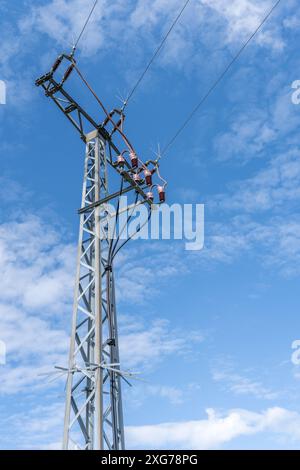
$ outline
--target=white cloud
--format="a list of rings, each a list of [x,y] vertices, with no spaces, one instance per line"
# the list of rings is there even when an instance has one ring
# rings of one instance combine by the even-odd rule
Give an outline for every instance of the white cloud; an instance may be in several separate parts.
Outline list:
[[[18,413],[12,413],[10,416],[2,417],[0,425],[1,441],[1,448],[6,450],[9,449],[29,450],[33,449],[46,450],[62,449],[63,422],[64,410],[63,402],[58,402],[54,400],[53,404],[49,405],[37,405],[26,411]]]
[[[252,110],[235,118],[230,126],[230,130],[216,137],[214,147],[219,160],[224,161],[233,158],[238,161],[244,162],[250,159],[259,157],[266,147],[266,146],[276,139],[276,132],[270,123],[266,112],[258,110],[254,111]]]
[[[42,34],[47,35],[67,51],[73,46],[81,31],[94,2],[93,0],[53,0],[41,6],[34,6],[29,15],[25,16],[20,22],[20,27],[22,32],[29,32],[32,28]],[[80,48],[85,55],[89,56],[94,54],[98,51],[111,45],[110,41],[113,34],[117,34],[118,30],[116,27],[118,23],[123,17],[123,12],[128,10],[128,6],[120,1],[110,2],[106,0],[99,2],[90,21],[89,26],[84,35]]]
[[[268,239],[265,239],[266,245],[269,249],[269,252],[265,255],[265,260],[268,266],[274,267],[285,276],[288,278],[298,276],[300,271],[299,269],[300,255],[300,218],[290,217],[281,218],[275,219],[273,224],[268,231]]]
[[[232,211],[242,211],[251,213],[274,210],[281,208],[289,203],[297,202],[300,197],[300,150],[297,148],[274,157],[266,165],[253,176],[235,183],[231,184],[228,193],[216,196],[212,204],[216,204],[220,208]]]
[[[48,224],[43,222],[40,218],[33,216],[27,216],[20,220],[3,223],[0,227],[0,266],[1,280],[0,293],[2,301],[14,302],[26,309],[39,310],[43,316],[52,312],[60,313],[70,302],[72,298],[74,272],[75,268],[75,251],[73,245],[63,243],[58,232]]]
[[[64,332],[59,329],[51,328],[49,323],[41,318],[33,315],[27,314],[21,310],[5,304],[0,304],[0,332],[2,340],[7,344],[7,360],[14,362],[35,357],[39,355],[47,356],[56,351],[64,352],[66,347],[67,338]],[[56,349],[53,351],[53,346]]]
[[[166,241],[159,243],[153,240],[147,240],[145,243],[136,248],[135,241],[131,241],[130,252],[125,250],[119,254],[115,264],[118,273],[117,296],[121,302],[132,302],[142,304],[147,302],[151,296],[157,294],[163,285],[180,274],[182,275],[188,272],[189,268],[182,254],[183,246],[180,251],[173,244]]]
[[[52,296],[42,295],[37,305],[29,305],[23,289],[33,283],[39,285],[39,276],[47,279],[47,272],[57,275],[61,280],[61,268],[71,279],[69,259],[69,255],[65,257],[64,245],[57,230],[36,217],[30,216],[19,222],[5,223],[0,229],[2,268],[7,265],[16,276],[27,277],[28,284],[18,283],[14,284],[14,275],[9,276],[11,286],[16,287],[8,294],[3,293],[0,320],[1,333],[8,347],[8,366],[0,369],[1,377],[1,393],[13,393],[21,391],[36,392],[38,388],[47,385],[39,374],[51,371],[55,364],[64,365],[67,357],[68,335],[65,331],[65,325],[53,326],[49,319],[49,314],[52,310]],[[160,447],[172,448],[179,447],[210,448],[220,446],[240,435],[253,434],[264,430],[277,434],[282,422],[286,424],[287,433],[292,437],[299,415],[285,410],[273,408],[263,413],[250,413],[244,410],[230,411],[226,416],[220,416],[210,412],[207,420],[182,423],[169,423],[153,426],[129,427],[127,431],[128,439],[131,447]],[[121,317],[121,355],[123,368],[139,368],[139,373],[167,358],[191,353],[191,341],[195,344],[203,340],[202,334],[196,332],[192,336],[186,332],[173,329],[167,321],[157,320],[149,322],[129,316]],[[62,417],[56,418],[53,414],[57,408],[54,404],[50,410],[33,409],[28,417],[22,413],[11,416],[10,425],[12,430],[14,423],[26,423],[26,432],[16,446],[25,448],[53,448],[59,446],[60,437],[56,426],[61,430]],[[167,385],[151,385],[148,393],[167,399],[174,404],[179,404],[183,398],[181,389]],[[257,384],[230,379],[235,393],[262,393]],[[57,293],[58,305],[68,305],[61,301],[58,288]],[[32,277],[32,269],[36,264],[37,268]],[[53,315],[57,314],[57,308],[53,308]]]
[[[195,384],[188,384],[184,389],[174,386],[158,384],[149,384],[139,381],[135,381],[134,386],[129,389],[123,389],[127,410],[133,409],[135,413],[140,407],[148,406],[152,397],[154,400],[150,403],[154,403],[155,399],[155,406],[162,400],[163,403],[168,403],[174,406],[178,406],[189,400],[191,396],[190,392],[195,389]]]
[[[180,406],[185,403],[189,403],[195,399],[195,394],[199,395],[201,388],[199,384],[194,382],[181,384],[178,386],[154,383],[149,384],[141,382],[135,382],[134,386],[129,390],[125,391],[125,399],[127,406],[136,412],[138,407],[142,407],[149,403],[149,400],[153,397],[157,405],[162,402],[167,403],[173,406]]]
[[[130,426],[126,429],[127,437],[127,441],[130,448],[155,449],[214,449],[221,448],[224,444],[234,441],[236,437],[255,435],[260,433],[267,432],[275,437],[288,437],[291,447],[294,442],[299,443],[300,439],[299,427],[300,423],[300,416],[297,412],[293,412],[283,408],[274,407],[266,410],[260,413],[247,411],[242,409],[232,410],[226,413],[218,414],[215,410],[211,409],[207,410],[208,418],[196,421],[165,423],[155,425],[135,426]]]
[[[272,88],[272,84],[268,83],[263,87],[264,93],[263,106],[247,106],[247,108],[234,114],[229,125],[229,130],[218,135],[214,141],[214,148],[218,160],[223,161],[234,159],[235,162],[244,164],[256,158],[266,158],[266,154],[271,145],[280,147],[283,139],[288,137],[288,145],[294,144],[298,141],[292,138],[294,133],[296,133],[300,123],[300,119],[297,106],[293,104],[291,99],[292,93],[290,86],[287,82],[288,78],[284,77],[277,77],[276,92]],[[256,95],[252,98],[258,101],[262,98],[259,95],[262,89],[260,86],[256,88]],[[239,101],[239,108],[241,105],[241,101]]]
[[[179,389],[180,388],[170,386],[162,385],[152,385],[151,387],[150,385],[148,390],[151,395],[158,396],[162,398],[165,398],[170,401],[171,404],[176,405],[182,404],[184,400],[184,394],[183,390]]]
[[[274,392],[263,385],[259,380],[250,378],[236,373],[230,368],[223,364],[221,367],[214,369],[212,375],[214,381],[219,382],[225,385],[225,389],[237,395],[251,395],[257,398],[269,400],[273,400],[278,397],[278,392]]]
[[[30,191],[24,189],[20,184],[13,180],[4,176],[0,176],[0,202],[3,207],[5,207],[9,204],[14,203],[27,202],[31,194]],[[2,147],[4,151],[9,151],[9,143],[7,146],[3,143],[5,146],[5,148]]]
[[[171,356],[189,354],[193,345],[202,342],[204,338],[201,332],[188,333],[187,331],[180,331],[172,329],[169,322],[161,319],[153,320],[150,324],[146,324],[146,320],[138,321],[134,318],[128,316],[120,318],[120,328],[121,334],[119,339],[120,343],[120,353],[122,360],[123,368],[139,368],[139,372],[151,369],[161,361]]]
[[[204,250],[198,254],[198,259],[201,265],[211,269],[212,262],[216,262],[231,263],[244,255],[251,254],[252,260],[256,259],[263,268],[268,269],[272,268],[273,273],[276,266],[276,273],[287,278],[297,276],[299,272],[300,248],[300,222],[299,217],[288,215],[286,217],[282,216],[271,216],[262,222],[246,216],[234,216],[222,224],[219,223],[211,224],[209,233],[206,236],[206,246]]]
[[[211,269],[211,263],[214,262],[230,263],[248,251],[251,246],[249,243],[249,234],[245,225],[234,220],[232,220],[226,224],[217,223],[211,224],[206,234],[206,241],[204,249],[198,254],[199,261],[210,269]]]
[[[12,394],[28,389],[32,391],[37,388],[46,386],[46,379],[39,374],[54,371],[54,366],[65,362],[67,357],[68,335],[65,331],[65,315],[71,308],[71,301],[73,286],[73,277],[74,253],[73,246],[63,243],[59,231],[44,222],[38,217],[29,215],[14,221],[3,223],[0,227],[0,271],[2,280],[0,290],[1,297],[0,312],[0,339],[5,342],[7,350],[6,365],[0,368],[1,381],[0,394]]]
[[[17,221],[4,222],[0,227],[0,270],[2,282],[0,288],[1,301],[0,306],[0,339],[7,344],[7,365],[0,368],[1,380],[0,393],[12,393],[49,386],[46,378],[39,375],[54,371],[54,365],[65,366],[67,364],[76,256],[74,246],[65,242],[60,229],[36,216],[24,215]],[[157,318],[147,323],[130,316],[121,316],[121,329],[120,346],[123,369],[138,368],[141,373],[154,367],[160,362],[171,356],[188,354],[192,344],[200,343],[203,339],[202,333],[194,332],[192,336],[185,331],[178,331],[170,326],[168,321]],[[129,299],[144,302],[151,291],[152,298],[156,290],[148,289],[148,285],[153,283],[158,268],[160,271],[160,281],[178,273],[179,263],[176,270],[174,264],[177,258],[171,263],[170,255],[152,249],[152,256],[146,269],[140,266],[140,252],[136,250],[137,258],[124,256],[117,267],[117,276],[123,289],[130,287],[131,295]],[[118,266],[122,268],[119,273]]]
[[[300,25],[300,16],[295,10],[292,15],[287,17],[284,19],[283,24],[285,28],[295,30],[293,29],[298,29]]]
[[[160,29],[167,30],[183,5],[181,0],[168,1],[164,0],[144,0],[132,1],[125,3],[119,0],[112,3],[106,0],[98,3],[80,46],[84,55],[91,55],[113,47],[122,47],[122,43],[130,41],[137,43],[135,39],[137,35],[153,45],[157,42]],[[205,40],[204,27],[208,22],[218,35],[225,37],[228,44],[249,36],[259,24],[272,4],[271,0],[260,2],[256,0],[236,0],[230,4],[223,0],[208,1],[204,0],[199,0],[188,5],[176,29],[172,32],[173,36],[165,47],[167,53],[163,52],[163,56],[170,55],[175,61],[178,56],[186,54],[186,50],[193,51],[197,40]],[[42,34],[46,34],[59,45],[65,48],[70,46],[81,30],[90,9],[93,4],[93,0],[53,0],[41,6],[34,6],[28,15],[20,21],[20,28],[23,33],[31,30],[35,30]],[[266,27],[266,31],[258,37],[258,43],[267,45],[274,48],[281,49],[283,45],[280,33],[280,24],[275,28],[272,18]],[[269,39],[272,32],[272,41]]]
[[[202,0],[202,2],[226,20],[227,24],[227,40],[229,43],[238,40],[246,40],[256,29],[274,4],[274,2],[270,0],[266,1],[248,0],[234,0],[230,2],[227,2],[223,0]],[[265,30],[259,33],[255,39],[259,44],[268,46],[281,51],[285,45],[278,29],[274,26],[273,19],[271,19]]]
[[[299,427],[300,423],[300,417],[299,413],[278,407],[273,407],[261,412],[255,412],[244,409],[237,409],[226,412],[220,413],[213,409],[207,409],[207,419],[136,426],[127,426],[125,430],[127,449],[190,449],[194,450],[211,449],[220,449],[230,442],[233,448],[235,438],[246,436],[256,436],[263,433],[267,433],[280,449],[280,439],[284,438],[288,440],[287,448],[299,445],[300,437]],[[63,406],[61,402],[56,402],[51,405],[37,406],[28,412],[13,414],[8,418],[2,419],[0,425],[1,434],[3,435],[1,448],[36,449],[61,449],[61,444],[63,413]],[[21,438],[17,441],[10,441],[10,433]],[[249,446],[255,450],[255,445]]]
[[[296,107],[291,102],[290,90],[286,91],[286,87],[282,85],[282,77],[277,77],[275,81],[282,90],[279,94],[273,90],[268,94],[269,100],[263,110],[258,108],[252,109],[234,119],[229,132],[218,136],[215,144],[220,160],[234,157],[236,161],[244,163],[253,158],[261,157],[260,162],[261,169],[255,171],[252,176],[229,183],[227,192],[212,197],[208,205],[214,210],[223,211],[224,216],[232,215],[224,224],[211,224],[209,232],[206,236],[206,249],[201,254],[202,260],[211,259],[229,262],[241,255],[253,251],[265,267],[278,267],[277,272],[287,276],[297,275],[300,252],[299,243],[299,220],[293,214],[300,197],[300,154],[297,138],[297,131],[299,124],[299,114]],[[283,141],[286,148],[283,152]]]
[[[181,22],[185,27],[188,23],[188,29],[194,33],[198,33],[198,38],[201,34],[199,28],[204,27],[207,22],[213,27],[213,23],[217,26],[219,34],[222,30],[228,44],[234,42],[244,40],[256,29],[271,8],[274,3],[270,0],[261,1],[253,0],[236,0],[229,2],[225,0],[199,0],[190,4],[185,11],[183,19]],[[131,21],[134,27],[139,28],[146,28],[148,31],[159,24],[167,21],[171,22],[175,16],[183,6],[183,2],[179,0],[168,1],[164,0],[139,0],[134,10],[131,15]],[[267,45],[281,50],[284,45],[279,32],[274,26],[271,19],[266,33],[258,35],[257,41],[261,44]],[[188,36],[183,26],[181,34]],[[269,39],[272,31],[272,41]]]
[[[0,58],[0,74],[7,84],[9,105],[20,106],[32,99],[32,82],[36,76],[49,68],[58,53],[70,51],[85,21],[94,0],[49,0],[41,5],[33,0],[28,8],[19,11],[14,23],[5,22],[1,36],[5,38],[1,45]],[[108,52],[116,55],[125,80],[130,83],[139,75],[139,70],[144,68],[150,54],[157,46],[182,6],[181,0],[166,1],[162,0],[116,1],[102,0],[98,5],[79,45],[79,50],[82,56],[91,58],[95,56],[102,57]],[[203,62],[208,52],[213,60],[206,64],[208,73],[211,66],[216,67],[224,60],[224,54],[219,55],[221,45],[229,48],[241,43],[255,28],[271,4],[269,0],[262,1],[251,0],[235,1],[229,6],[225,0],[199,1],[190,3],[165,46],[155,64],[164,67],[175,67],[186,73],[199,73],[199,62],[201,62],[201,77],[203,73]],[[268,47],[280,52],[284,46],[282,35],[282,26],[275,14],[264,27],[264,31],[257,36],[255,45]],[[29,57],[39,44],[45,44],[44,50],[39,49],[35,63],[30,62]]]

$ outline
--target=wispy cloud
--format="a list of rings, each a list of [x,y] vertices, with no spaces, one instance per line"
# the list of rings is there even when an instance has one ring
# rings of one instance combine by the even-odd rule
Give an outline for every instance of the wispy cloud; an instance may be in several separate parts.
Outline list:
[[[48,400],[52,398],[52,404],[37,405],[19,413],[12,412],[9,416],[2,416],[0,425],[1,443],[1,449],[13,449],[28,450],[32,449],[47,450],[61,449],[62,446],[63,420],[64,407],[61,401],[57,401],[57,398],[47,396]],[[17,443],[15,437],[18,436]]]
[[[180,331],[171,327],[169,321],[162,319],[157,319],[152,321],[147,325],[145,320],[141,321],[137,321],[134,317],[126,316],[121,318],[120,325],[121,334],[120,339],[120,350],[124,367],[139,368],[144,371],[153,369],[158,363],[171,356],[178,355],[183,356],[189,354],[193,345],[201,343],[204,339],[204,335],[200,331],[196,331],[191,334],[186,331]],[[189,340],[187,343],[187,336]]]
[[[212,372],[212,376],[214,381],[223,385],[226,390],[237,395],[251,395],[259,399],[272,400],[277,399],[280,393],[273,391],[266,387],[264,385],[260,380],[236,372],[226,364],[222,364],[218,367],[214,368]]]
[[[11,220],[0,224],[0,270],[1,274],[0,339],[7,344],[7,365],[0,368],[1,382],[0,393],[14,393],[48,387],[55,387],[57,383],[49,385],[47,379],[40,375],[54,371],[54,365],[67,366],[67,356],[72,306],[75,265],[75,246],[65,241],[63,232],[56,226],[35,215],[23,215],[17,220]],[[186,331],[179,331],[172,327],[168,321],[158,316],[148,322],[131,315],[121,315],[121,332],[120,345],[123,369],[139,368],[138,372],[153,370],[159,363],[174,355],[188,355],[192,345],[202,342],[204,338],[202,332],[195,332],[191,335]],[[126,300],[145,302],[148,285],[152,284],[157,267],[161,269],[160,280],[178,274],[165,253],[153,249],[151,259],[147,268],[143,267],[138,255],[133,263],[131,256],[124,256],[121,261],[122,267],[117,273],[121,288],[133,292],[126,296]],[[152,299],[156,290],[151,290]],[[167,388],[160,392],[167,393]],[[166,263],[164,268],[160,263]],[[185,341],[189,335],[189,342]]]
[[[46,386],[46,380],[39,375],[52,371],[55,365],[65,360],[67,354],[68,336],[65,330],[65,315],[71,307],[72,288],[73,284],[74,254],[73,246],[62,241],[61,235],[58,230],[36,216],[24,215],[17,221],[11,221],[4,223],[0,226],[0,266],[1,276],[0,337],[6,344],[7,350],[6,365],[0,368],[1,381],[0,394],[11,394]]]
[[[225,223],[212,223],[206,236],[206,247],[198,256],[198,261],[205,267],[210,268],[217,263],[232,263],[249,255],[258,262],[263,269],[267,270],[272,269],[272,274],[276,265],[276,274],[285,277],[293,277],[299,275],[300,243],[300,221],[298,216],[271,216],[264,221],[257,221],[246,216],[233,216]]]
[[[269,211],[275,211],[284,207],[288,209],[287,204],[299,201],[300,193],[300,149],[296,147],[295,148],[274,157],[262,169],[258,171],[251,177],[246,178],[233,183],[229,186],[227,194],[221,194],[214,197],[211,203],[220,209],[233,212],[238,212],[259,213]]]
[[[288,439],[288,447],[292,448],[299,445],[300,437],[299,431],[300,419],[299,413],[278,407],[272,407],[260,412],[255,412],[244,409],[235,409],[224,412],[219,412],[213,409],[207,409],[207,418],[192,421],[170,422],[157,424],[126,427],[127,449],[211,449],[222,448],[228,443],[234,443],[235,439],[244,436],[258,436],[266,432],[276,448],[281,448],[281,439]],[[55,402],[51,405],[38,406],[30,411],[12,415],[8,418],[2,419],[0,426],[1,433],[4,437],[1,447],[6,449],[15,447],[7,438],[7,428],[14,434],[20,436],[17,446],[18,449],[61,449],[63,409],[61,402]]]
[[[61,312],[70,301],[72,295],[73,273],[75,266],[75,251],[74,246],[62,241],[62,235],[53,227],[36,216],[28,215],[16,221],[11,221],[4,223],[0,226],[0,238],[1,276],[2,280],[0,290],[2,301],[12,301],[26,309],[43,310],[43,316],[50,312]]]
[[[259,158],[266,158],[271,144],[273,152],[279,152],[282,147],[282,139],[289,138],[286,147],[289,148],[298,141],[293,137],[299,127],[300,121],[298,109],[292,102],[289,78],[280,76],[276,78],[276,91],[273,90],[272,84],[266,83],[256,87],[255,96],[255,100],[258,102],[263,98],[263,106],[258,105],[254,106],[245,102],[245,106],[239,101],[239,108],[229,120],[229,129],[217,135],[214,144],[215,155],[219,161],[227,161],[231,158],[234,163],[241,164],[247,163],[251,160]],[[264,95],[261,99],[260,93],[264,89]]]
[[[126,429],[129,448],[164,449],[210,449],[219,448],[239,437],[259,434],[267,431],[273,438],[288,437],[291,447],[294,444],[299,444],[300,438],[299,430],[300,416],[297,412],[293,412],[283,408],[274,407],[266,410],[260,413],[242,409],[232,410],[225,413],[219,413],[212,409],[207,410],[208,419],[206,419],[184,422],[163,423],[155,425],[133,426]]]
[[[170,242],[159,243],[153,240],[149,240],[144,243],[136,245],[135,241],[131,241],[130,251],[122,251],[116,261],[116,268],[118,271],[118,281],[117,292],[121,302],[131,302],[143,304],[149,299],[149,296],[157,294],[163,285],[168,283],[171,279],[187,273],[189,268],[182,254],[183,248],[179,249]]]

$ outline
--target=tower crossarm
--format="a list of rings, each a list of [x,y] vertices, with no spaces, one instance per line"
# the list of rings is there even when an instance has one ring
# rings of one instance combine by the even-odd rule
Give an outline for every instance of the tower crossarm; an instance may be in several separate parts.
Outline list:
[[[36,86],[41,87],[44,91],[46,96],[50,98],[72,124],[79,133],[82,140],[86,143],[86,136],[94,132],[101,137],[108,147],[108,151],[106,157],[108,165],[118,172],[120,176],[128,187],[124,188],[124,192],[134,189],[147,205],[151,205],[155,202],[152,188],[157,188],[159,199],[156,203],[163,203],[165,200],[165,190],[166,182],[160,177],[158,160],[155,161],[151,160],[145,163],[141,161],[129,140],[125,134],[123,128],[125,117],[122,110],[114,109],[110,112],[108,112],[96,94],[92,89],[78,68],[74,56],[63,54],[57,58],[50,71],[36,80]],[[66,89],[66,85],[70,77],[74,70],[97,102],[104,116],[100,124]],[[60,78],[58,73],[61,69],[62,65],[67,62],[68,66]],[[153,175],[156,175],[161,182],[153,183]],[[120,145],[125,146],[124,151],[119,149]],[[99,199],[96,206],[102,204]],[[121,195],[116,192],[116,196]],[[117,117],[117,121],[113,120]]]

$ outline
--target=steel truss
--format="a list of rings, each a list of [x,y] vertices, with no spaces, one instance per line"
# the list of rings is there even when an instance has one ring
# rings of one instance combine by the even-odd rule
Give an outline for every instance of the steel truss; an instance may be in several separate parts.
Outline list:
[[[108,237],[108,221],[105,205],[93,207],[81,214],[79,236],[78,257],[70,351],[67,390],[63,448],[93,449],[125,449],[120,375],[118,336],[113,266],[110,257],[110,249],[111,241]],[[82,199],[82,208],[90,207],[94,203],[108,196],[107,167],[105,141],[98,135],[87,141]]]
[[[127,225],[132,215],[128,210],[144,203],[148,209],[149,219],[154,205],[153,188],[157,188],[160,203],[164,202],[164,193],[166,182],[160,177],[158,160],[141,161],[123,131],[124,115],[122,110],[113,109],[109,114],[79,71],[73,57],[63,54],[57,58],[50,72],[38,79],[36,83],[63,113],[79,133],[86,146],[82,199],[82,204],[79,210],[80,222],[77,266],[69,360],[68,367],[56,367],[63,375],[67,372],[66,401],[64,427],[63,449],[106,450],[121,450],[125,448],[121,385],[121,380],[133,375],[120,369],[120,364],[113,260],[119,251],[131,237],[124,242],[110,233],[111,216],[108,205],[110,201],[117,200],[121,195],[131,193],[134,197],[134,203],[127,208]],[[104,119],[99,124],[66,90],[65,84],[74,69],[97,101],[104,114]],[[57,71],[67,61],[69,65],[61,80],[56,79]],[[119,189],[108,187],[108,179],[120,185]],[[119,215],[119,202],[115,214],[115,228]],[[112,180],[108,175],[109,171],[115,174]],[[152,181],[152,176],[159,180],[159,184]],[[119,121],[114,121],[116,115]],[[118,148],[121,143],[122,151]]]

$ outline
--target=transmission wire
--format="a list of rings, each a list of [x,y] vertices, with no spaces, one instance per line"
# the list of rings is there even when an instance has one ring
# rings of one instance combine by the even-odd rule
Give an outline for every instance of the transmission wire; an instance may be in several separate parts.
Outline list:
[[[127,99],[125,100],[124,107],[125,108],[137,89],[144,78],[150,67],[159,53],[163,47],[169,36],[176,25],[188,5],[190,1],[191,0],[187,0],[183,6],[179,13],[173,22],[167,33],[164,37],[162,41],[149,62],[145,69],[139,78],[129,94]]]
[[[222,73],[213,84],[206,93],[181,126],[172,138],[164,148],[161,154],[161,156],[165,155],[174,142],[177,138],[182,132],[192,119],[202,105],[222,80],[227,73],[234,64],[239,58],[248,45],[255,36],[266,22],[281,1],[282,0],[278,0],[273,6],[266,16],[265,16],[263,20],[240,49]]]
[[[77,40],[74,45],[73,50],[73,54],[74,54],[80,41],[85,30],[88,24],[95,9],[99,0],[96,0],[90,12],[82,29],[79,35]]]

